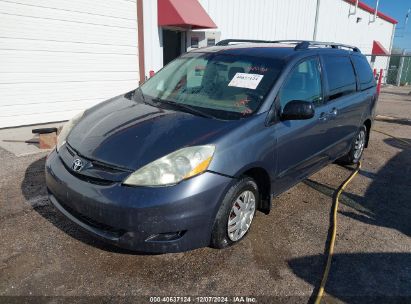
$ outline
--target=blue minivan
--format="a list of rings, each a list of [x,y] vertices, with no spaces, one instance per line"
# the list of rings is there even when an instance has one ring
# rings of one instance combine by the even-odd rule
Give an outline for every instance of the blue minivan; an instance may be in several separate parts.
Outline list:
[[[50,200],[61,213],[88,232],[115,245],[133,250],[147,252],[178,252],[206,246],[224,248],[242,240],[250,229],[256,210],[268,214],[273,198],[332,162],[354,164],[359,161],[368,142],[377,98],[375,82],[371,69],[366,59],[357,48],[339,44],[302,41],[259,41],[225,40],[214,46],[189,52],[174,60],[136,90],[100,103],[75,117],[64,126],[59,135],[56,149],[49,154],[46,163],[46,181]]]

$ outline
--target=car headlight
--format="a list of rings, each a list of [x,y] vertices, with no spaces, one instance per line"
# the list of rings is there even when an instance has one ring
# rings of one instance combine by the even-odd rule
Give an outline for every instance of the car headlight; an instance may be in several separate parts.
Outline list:
[[[152,162],[133,173],[124,181],[124,184],[135,186],[160,186],[173,185],[183,180],[199,174],[206,171],[212,159],[214,153],[215,147],[211,145],[206,145],[200,146],[187,147],[176,151]]]
[[[65,124],[64,125],[58,136],[57,141],[57,147],[56,145],[57,151],[65,144],[67,137],[72,129],[78,122],[83,116],[85,111],[82,111],[82,112],[78,114],[75,116]]]

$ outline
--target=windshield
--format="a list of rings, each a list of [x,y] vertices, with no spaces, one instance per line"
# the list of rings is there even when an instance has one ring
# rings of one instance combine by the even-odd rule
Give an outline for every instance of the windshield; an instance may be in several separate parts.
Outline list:
[[[259,57],[213,53],[189,53],[174,60],[141,86],[141,91],[146,99],[150,98],[155,101],[167,101],[167,104],[175,104],[180,105],[179,109],[190,108],[220,119],[237,119],[249,116],[257,111],[280,73],[282,66],[282,62],[278,60]]]

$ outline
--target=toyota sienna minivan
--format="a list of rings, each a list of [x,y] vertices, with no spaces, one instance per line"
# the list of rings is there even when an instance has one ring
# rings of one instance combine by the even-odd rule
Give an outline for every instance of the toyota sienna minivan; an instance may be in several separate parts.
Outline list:
[[[371,69],[366,59],[357,48],[339,44],[299,41],[257,41],[225,40],[214,46],[189,52],[174,60],[134,91],[103,102],[78,115],[66,124],[59,135],[56,149],[49,154],[46,163],[46,180],[50,200],[61,213],[88,232],[115,245],[133,250],[147,252],[178,252],[206,246],[224,248],[242,240],[250,229],[256,210],[268,214],[273,198],[332,162],[354,164],[359,161],[368,142],[377,98],[375,82]]]

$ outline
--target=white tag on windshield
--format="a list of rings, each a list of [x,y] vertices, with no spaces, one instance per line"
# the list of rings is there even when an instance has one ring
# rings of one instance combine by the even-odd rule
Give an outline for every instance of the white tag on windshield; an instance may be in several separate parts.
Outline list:
[[[228,85],[229,86],[234,87],[238,87],[252,89],[256,89],[263,77],[263,75],[256,74],[240,73],[236,73]]]

